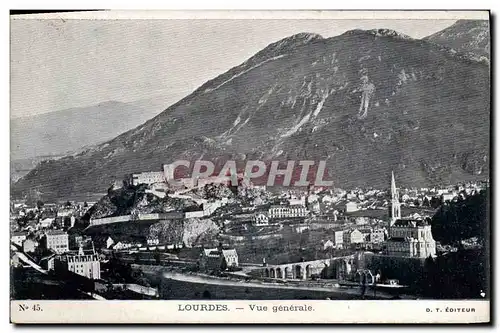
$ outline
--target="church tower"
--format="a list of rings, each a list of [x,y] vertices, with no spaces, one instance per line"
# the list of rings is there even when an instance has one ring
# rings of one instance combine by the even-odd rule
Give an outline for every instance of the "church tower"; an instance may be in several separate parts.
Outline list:
[[[394,174],[392,171],[391,188],[391,199],[389,207],[389,219],[390,217],[389,225],[389,229],[395,222],[395,221],[401,218],[401,205],[399,201],[399,195],[396,187]]]

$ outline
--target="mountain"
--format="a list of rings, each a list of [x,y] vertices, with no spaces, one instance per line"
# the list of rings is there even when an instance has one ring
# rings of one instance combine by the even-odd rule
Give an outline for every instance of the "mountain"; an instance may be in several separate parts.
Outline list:
[[[88,107],[74,108],[32,116],[15,118],[11,119],[11,160],[33,159],[42,156],[59,155],[75,151],[86,146],[104,142],[140,124],[161,112],[163,106],[154,106],[150,100],[142,100],[137,102],[125,103],[114,101],[105,102]]]
[[[449,27],[424,38],[426,40],[453,48],[455,50],[461,52],[468,52],[489,58],[490,58],[490,32],[489,21],[485,20],[459,20]]]
[[[202,158],[221,162],[227,159],[248,160],[326,160],[329,176],[338,187],[367,186],[387,186],[391,169],[396,173],[398,184],[422,186],[488,177],[489,170],[490,90],[489,63],[426,40],[416,40],[392,30],[379,29],[375,30],[355,30],[327,39],[315,34],[303,33],[286,38],[270,45],[240,65],[207,82],[192,93],[142,125],[98,146],[68,157],[42,163],[13,186],[12,193],[18,195],[33,187],[48,196],[62,196],[74,193],[104,190],[116,179],[127,173],[160,169],[162,164],[181,159],[194,160]]]

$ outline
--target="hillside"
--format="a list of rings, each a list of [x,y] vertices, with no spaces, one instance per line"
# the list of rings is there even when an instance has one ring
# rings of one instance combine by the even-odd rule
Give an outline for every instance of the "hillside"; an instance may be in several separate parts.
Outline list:
[[[460,20],[451,26],[443,30],[429,36],[424,39],[427,40],[450,47],[459,52],[468,52],[486,57],[488,60],[490,57],[490,29],[489,22],[485,20]]]
[[[97,144],[113,138],[122,133],[135,127],[161,112],[162,107],[154,104],[148,100],[126,103],[114,101],[105,102],[87,107],[67,109],[33,116],[16,118],[11,119],[11,157],[14,163],[22,163],[28,159],[38,160],[40,156],[53,155],[59,155],[76,151],[86,146]]]
[[[198,205],[193,201],[182,199],[166,197],[160,198],[150,193],[145,192],[149,188],[145,185],[129,186],[116,189],[110,188],[107,195],[103,196],[96,204],[89,209],[84,217],[85,221],[91,218],[100,218],[114,216],[156,213],[166,213],[172,211],[183,211],[189,208],[194,209],[198,209]]]
[[[335,186],[387,186],[391,169],[397,174],[402,186],[434,184],[489,177],[490,82],[488,63],[431,42],[413,39],[391,30],[365,30],[353,30],[336,37],[325,39],[318,35],[305,33],[289,37],[270,45],[242,64],[206,83],[191,94],[144,124],[109,141],[75,155],[41,164],[13,186],[12,193],[19,195],[28,188],[36,188],[47,196],[62,196],[72,193],[101,191],[126,173],[159,169],[161,164],[180,159],[194,160],[201,158],[221,162],[227,159],[297,160],[302,159],[327,160],[328,173]]]

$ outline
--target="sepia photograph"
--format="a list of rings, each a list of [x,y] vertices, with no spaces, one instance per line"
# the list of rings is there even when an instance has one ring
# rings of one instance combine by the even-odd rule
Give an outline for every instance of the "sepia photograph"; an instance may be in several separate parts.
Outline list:
[[[108,301],[129,301],[136,310],[129,312],[128,322],[145,322],[138,308],[170,306],[170,318],[152,317],[151,322],[199,321],[208,316],[225,316],[224,322],[273,322],[272,315],[309,316],[311,322],[355,322],[347,308],[383,311],[377,304],[390,304],[394,309],[418,306],[416,316],[433,315],[429,320],[460,322],[488,322],[491,291],[490,227],[491,103],[490,15],[489,11],[429,12],[244,11],[182,12],[100,11],[10,15],[10,268],[11,321],[18,322],[43,322],[42,311],[49,322],[82,322],[65,316],[63,304],[77,304],[66,313],[88,312],[90,322],[115,322],[117,317],[104,318]],[[318,316],[348,301],[352,306],[339,311],[339,319]],[[421,321],[404,315],[399,319],[410,323]],[[251,316],[264,311],[270,319]]]

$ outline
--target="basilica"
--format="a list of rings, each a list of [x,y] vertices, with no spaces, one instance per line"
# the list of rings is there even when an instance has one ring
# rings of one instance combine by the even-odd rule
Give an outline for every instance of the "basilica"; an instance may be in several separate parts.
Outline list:
[[[389,238],[386,244],[386,254],[389,256],[398,257],[425,258],[436,255],[436,244],[433,238],[429,218],[401,218],[401,205],[399,199],[399,195],[395,182],[394,173],[392,173],[391,188],[391,200],[389,206]]]

